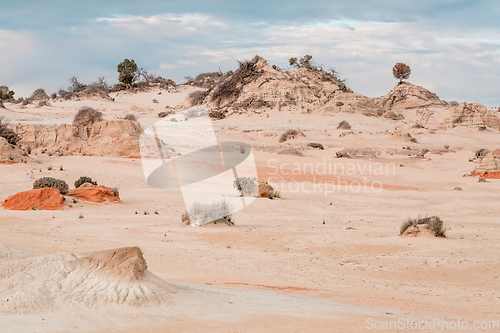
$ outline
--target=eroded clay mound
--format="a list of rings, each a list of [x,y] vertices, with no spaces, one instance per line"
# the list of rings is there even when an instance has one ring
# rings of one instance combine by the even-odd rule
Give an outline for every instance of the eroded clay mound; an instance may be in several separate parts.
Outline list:
[[[479,103],[465,103],[451,108],[450,117],[444,120],[443,127],[448,128],[452,128],[456,126],[479,127],[489,127],[500,130],[500,115],[488,110],[485,106]]]
[[[29,190],[17,193],[7,198],[2,204],[5,209],[14,210],[57,210],[63,208],[65,198],[61,195],[59,190],[57,189],[47,187],[47,188]]]
[[[140,157],[139,137],[143,130],[139,123],[135,121],[125,120],[114,120],[110,121],[99,121],[87,127],[72,126],[65,124],[57,126],[33,125],[18,125],[15,129],[16,133],[24,133],[19,145],[30,150],[35,150],[39,148],[47,149],[47,153],[62,155],[105,156],[114,156],[134,158]]]
[[[445,106],[446,104],[437,95],[422,87],[414,85],[408,82],[404,82],[396,87],[389,93],[376,99],[376,103],[381,107],[388,110],[400,110],[422,108],[432,106]]]
[[[474,176],[484,177],[488,179],[500,179],[500,149],[487,153],[482,160],[477,170],[475,171]]]
[[[136,247],[128,247],[83,254],[76,254],[60,253],[45,255],[38,255],[0,244],[0,314],[23,314],[44,312],[62,308],[66,305],[79,303],[89,307],[104,305],[116,305],[141,306],[155,305],[171,301],[171,293],[175,292],[175,288],[152,274],[147,269],[146,262],[140,249]]]
[[[1,137],[0,138],[0,163],[5,164],[19,163],[24,161],[28,159],[24,156],[24,153],[19,147],[9,144],[7,140],[5,138]]]
[[[184,107],[205,104],[211,109],[219,108],[223,111],[244,112],[250,110],[297,107],[302,107],[311,111],[320,107],[340,94],[349,94],[353,91],[337,78],[329,73],[313,68],[301,68],[295,71],[285,72],[277,70],[268,65],[266,60],[256,56],[252,61],[241,63],[240,68],[233,73],[219,78],[214,86],[204,92],[197,92],[195,98],[188,98]],[[338,97],[339,101],[350,98],[345,97]]]
[[[94,185],[89,183],[86,183],[75,189],[68,190],[68,195],[75,197],[83,201],[94,203],[106,204],[111,203],[117,203],[121,202],[118,191],[112,189],[105,186],[98,185]]]

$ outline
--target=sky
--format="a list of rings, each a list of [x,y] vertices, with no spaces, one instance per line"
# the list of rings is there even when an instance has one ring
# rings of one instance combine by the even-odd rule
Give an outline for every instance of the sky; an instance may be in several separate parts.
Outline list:
[[[193,0],[175,1],[85,0],[28,0],[12,1],[0,0],[0,85],[7,85],[16,92],[16,97],[29,96],[36,88],[44,88],[48,94],[69,86],[69,78],[76,76],[82,83],[91,83],[104,76],[109,84],[117,83],[117,65],[126,58],[133,59],[143,70],[183,83],[186,77],[205,72],[235,70],[238,65],[237,60],[251,59],[256,53],[272,64],[287,68],[289,58],[312,54],[317,63],[326,68],[335,68],[355,92],[371,97],[381,96],[389,92],[398,82],[392,75],[392,67],[399,61],[411,66],[412,73],[408,81],[434,91],[443,101],[478,102],[490,107],[500,107],[500,0],[440,0],[400,1],[392,0],[338,1],[334,0],[284,1]]]

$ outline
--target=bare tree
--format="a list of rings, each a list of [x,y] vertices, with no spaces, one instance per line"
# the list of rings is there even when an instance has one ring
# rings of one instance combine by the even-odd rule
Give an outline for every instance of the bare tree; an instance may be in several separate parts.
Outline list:
[[[396,64],[393,68],[393,74],[395,78],[400,80],[399,83],[400,85],[403,81],[403,79],[408,79],[411,73],[411,68],[407,65],[403,63],[396,63]]]

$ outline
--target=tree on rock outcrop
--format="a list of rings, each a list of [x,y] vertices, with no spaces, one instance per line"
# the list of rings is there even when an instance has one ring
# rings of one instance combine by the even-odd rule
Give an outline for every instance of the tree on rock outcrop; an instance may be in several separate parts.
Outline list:
[[[295,57],[290,58],[289,61],[290,66],[293,66],[297,68],[314,68],[316,67],[313,61],[313,56],[309,55],[306,55],[299,59],[298,59]]]
[[[411,68],[407,65],[403,63],[397,63],[393,68],[393,74],[395,78],[400,80],[399,83],[400,85],[403,81],[403,79],[408,79],[411,73]]]
[[[135,82],[139,77],[139,73],[140,73],[137,65],[134,60],[125,59],[122,63],[119,64],[117,68],[117,72],[119,73],[119,77],[118,79],[121,83],[129,85]]]

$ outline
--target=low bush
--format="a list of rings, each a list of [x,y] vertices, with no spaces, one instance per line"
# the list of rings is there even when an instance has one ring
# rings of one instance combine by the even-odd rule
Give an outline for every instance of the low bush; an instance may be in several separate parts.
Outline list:
[[[182,222],[188,225],[200,226],[209,223],[223,223],[229,225],[234,225],[231,214],[231,206],[225,201],[221,201],[220,203],[208,204],[202,204],[195,202],[191,207],[188,214],[187,211],[182,214],[181,218]]]
[[[341,151],[336,152],[336,158],[351,158],[350,154],[346,151],[343,150]]]
[[[276,198],[281,198],[281,195],[279,191],[271,190],[270,189],[267,193],[269,198],[270,199],[272,200]]]
[[[172,111],[163,111],[159,113],[158,112],[158,117],[163,118],[173,113]]]
[[[74,183],[75,188],[77,188],[86,183],[89,183],[93,185],[98,185],[97,181],[93,181],[90,177],[82,176]]]
[[[52,188],[57,189],[59,190],[61,194],[66,195],[68,192],[69,187],[67,183],[63,180],[56,179],[51,177],[43,177],[34,182],[33,187],[33,189],[39,189],[48,187]]]
[[[415,227],[424,226],[429,230],[433,232],[436,237],[445,237],[446,228],[445,228],[442,220],[437,216],[433,216],[429,217],[413,219],[410,218],[401,225],[400,230],[400,235],[404,233],[409,227]]]
[[[36,90],[32,93],[32,94],[30,98],[32,100],[45,100],[49,99],[49,97],[46,93],[44,89],[40,88]]]
[[[324,146],[322,144],[318,143],[309,143],[308,146],[313,148],[317,148],[321,150],[324,150]]]
[[[281,136],[279,140],[280,143],[287,141],[288,139],[292,139],[299,135],[304,135],[299,131],[301,130],[293,129],[288,129],[288,130],[284,132]]]
[[[256,191],[256,178],[244,177],[238,177],[233,183],[233,187],[235,188],[240,192],[241,196],[248,196],[252,194]]]
[[[122,119],[132,121],[137,121],[137,117],[135,115],[131,114],[128,114]]]
[[[98,121],[100,121],[104,120],[102,117],[102,113],[90,107],[84,106],[78,112],[75,116],[73,122],[73,126],[77,126],[78,127],[82,126],[87,127]]]
[[[291,147],[287,148],[286,148],[278,152],[279,155],[293,155],[302,157],[304,156],[302,152],[295,148]]]
[[[17,145],[21,138],[12,130],[8,128],[7,129],[8,121],[2,116],[0,116],[0,137],[2,137],[6,139],[9,144],[13,145]]]
[[[199,90],[191,92],[188,96],[188,98],[192,106],[193,105],[197,105],[201,104],[206,96],[206,92],[204,91]]]
[[[342,121],[338,124],[337,129],[344,129],[346,130],[351,129],[351,125],[346,121],[344,120]]]

